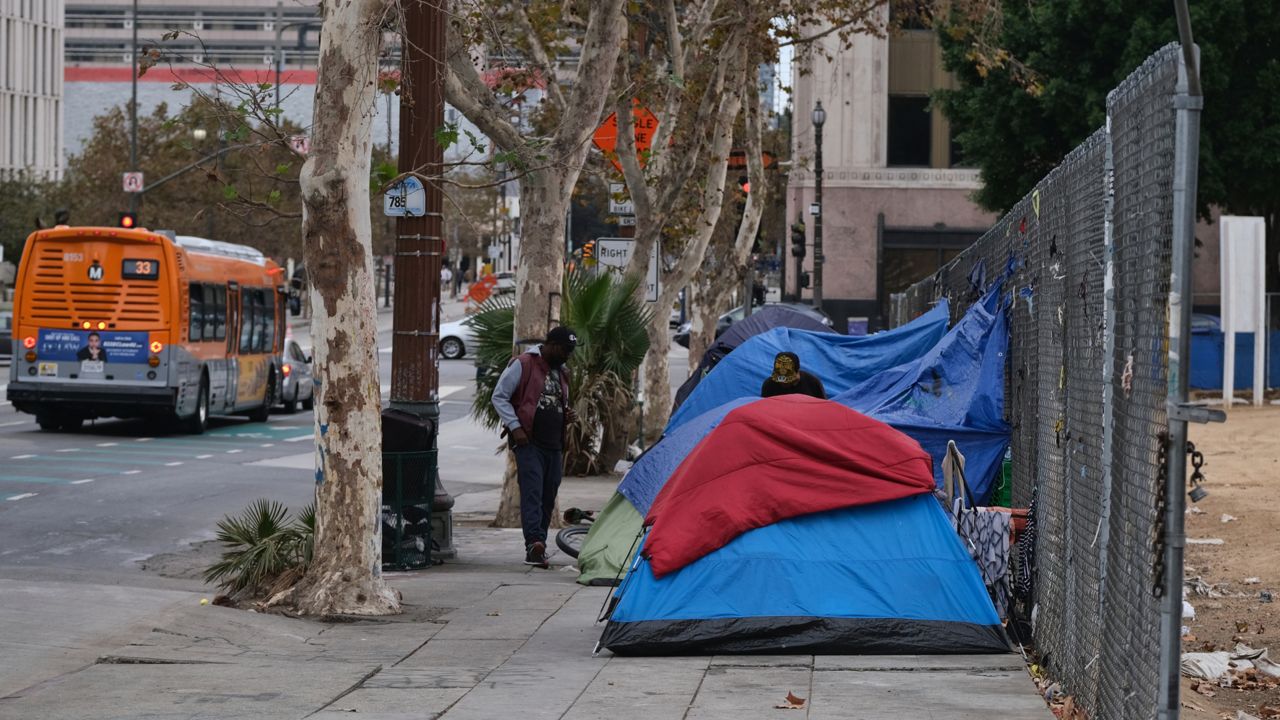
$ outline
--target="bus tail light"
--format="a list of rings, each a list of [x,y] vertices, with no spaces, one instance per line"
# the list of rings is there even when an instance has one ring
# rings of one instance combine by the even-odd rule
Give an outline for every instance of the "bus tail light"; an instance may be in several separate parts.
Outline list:
[[[87,330],[91,328],[91,323],[88,321],[83,321],[81,324],[82,329],[83,329]]]
[[[28,363],[32,363],[36,361],[37,356],[36,351],[30,350],[26,353],[25,358]]]
[[[154,341],[150,343],[150,348],[151,352],[156,354],[160,353],[163,348],[163,344],[158,341]]]
[[[160,360],[158,356],[152,355],[148,360],[148,365],[153,368],[156,367],[160,364]]]
[[[287,377],[291,374],[292,369],[290,364],[287,363],[282,366],[282,371],[284,376]]]
[[[23,339],[23,344],[24,348],[29,349],[33,349],[36,344],[36,338],[33,336],[28,336]]]
[[[97,324],[97,329],[101,330],[106,329],[107,323],[103,321],[99,321]]]

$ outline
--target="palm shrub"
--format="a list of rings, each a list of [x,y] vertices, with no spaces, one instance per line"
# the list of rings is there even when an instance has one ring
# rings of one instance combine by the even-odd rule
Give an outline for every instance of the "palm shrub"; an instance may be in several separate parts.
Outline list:
[[[565,469],[569,474],[592,474],[611,469],[617,460],[617,443],[608,442],[609,438],[625,437],[634,400],[633,378],[649,347],[646,331],[652,312],[637,296],[637,282],[623,280],[607,273],[596,274],[580,270],[567,273],[562,291],[561,320],[578,334],[578,347],[569,363],[571,403],[580,421],[568,429],[565,451]],[[518,350],[515,341],[536,342],[533,338],[514,338],[514,297],[498,296],[487,301],[472,318],[476,339],[477,387],[472,410],[473,417],[486,427],[497,431],[501,423],[490,402],[497,379]]]
[[[225,548],[220,560],[204,571],[205,582],[214,583],[233,596],[252,597],[264,595],[275,587],[299,576],[311,561],[315,527],[314,505],[309,505],[288,522],[288,510],[278,502],[259,498],[238,516],[227,516],[217,524],[217,539]]]

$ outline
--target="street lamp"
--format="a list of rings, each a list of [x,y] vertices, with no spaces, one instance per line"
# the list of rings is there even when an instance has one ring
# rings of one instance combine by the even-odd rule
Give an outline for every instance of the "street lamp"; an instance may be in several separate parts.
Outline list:
[[[824,259],[822,241],[822,185],[823,175],[822,152],[822,131],[826,118],[826,113],[819,100],[812,113],[812,121],[815,131],[815,203],[817,212],[814,216],[814,238],[813,279],[812,300],[815,308],[822,309],[823,301],[823,280],[822,269]]]

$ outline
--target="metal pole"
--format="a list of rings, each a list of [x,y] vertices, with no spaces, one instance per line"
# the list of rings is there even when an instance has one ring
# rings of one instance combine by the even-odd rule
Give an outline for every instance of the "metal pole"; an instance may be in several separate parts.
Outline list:
[[[281,101],[280,84],[282,69],[283,55],[281,46],[283,29],[284,29],[282,10],[283,0],[278,0],[276,11],[275,39],[274,50],[275,81],[274,86],[274,108],[279,109]]]
[[[1160,631],[1160,681],[1157,715],[1161,720],[1177,720],[1180,712],[1180,677],[1183,568],[1185,537],[1184,525],[1188,420],[1209,420],[1208,411],[1193,412],[1187,405],[1188,380],[1185,362],[1189,359],[1191,282],[1196,205],[1200,116],[1203,100],[1199,93],[1198,65],[1185,0],[1175,0],[1179,31],[1184,54],[1180,68],[1175,103],[1176,112],[1173,199],[1172,273],[1169,300],[1169,352],[1167,397],[1169,444],[1166,454],[1164,570]]]
[[[398,218],[395,248],[395,274],[391,393],[391,407],[417,416],[430,424],[430,450],[437,446],[439,414],[438,342],[440,303],[440,280],[443,243],[443,199],[439,184],[429,181],[425,184],[426,208],[425,216]],[[443,150],[436,140],[434,130],[444,124],[443,72],[439,60],[445,56],[445,0],[411,0],[403,3],[405,33],[400,111],[399,171],[414,171],[431,179],[442,173]],[[457,555],[452,543],[451,518],[452,499],[438,480],[431,513],[445,519],[440,534],[433,529],[433,536],[439,548],[433,554],[446,559]]]
[[[823,195],[822,130],[822,123],[815,123],[815,201],[818,207],[818,212],[814,219],[813,266],[813,279],[812,302],[814,307],[821,310],[823,305],[823,252],[822,237]],[[822,104],[818,103],[819,109]]]
[[[138,19],[138,0],[133,0],[132,9],[132,22],[131,65],[132,63],[131,83],[130,124],[131,128],[130,151],[130,170],[136,172],[138,168],[137,149],[138,139],[137,116],[137,93],[138,59],[137,55]],[[138,207],[139,199],[138,192],[130,193],[130,211],[136,214]]]

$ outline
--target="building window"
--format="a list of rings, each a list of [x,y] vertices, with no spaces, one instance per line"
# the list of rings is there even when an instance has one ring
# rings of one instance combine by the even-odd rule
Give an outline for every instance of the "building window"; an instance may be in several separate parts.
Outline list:
[[[927,96],[892,96],[888,97],[888,143],[887,164],[891,167],[929,167],[931,156],[931,139],[932,119]]]

